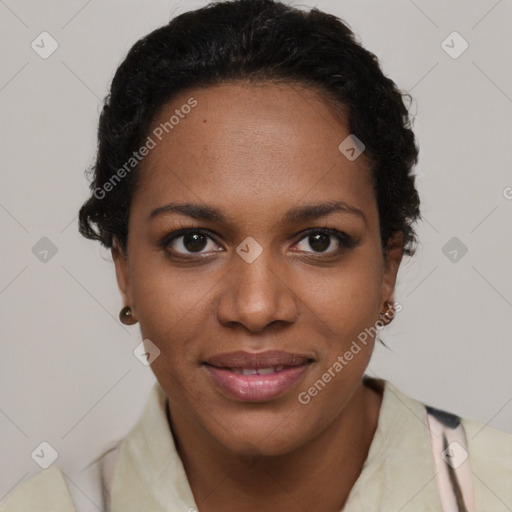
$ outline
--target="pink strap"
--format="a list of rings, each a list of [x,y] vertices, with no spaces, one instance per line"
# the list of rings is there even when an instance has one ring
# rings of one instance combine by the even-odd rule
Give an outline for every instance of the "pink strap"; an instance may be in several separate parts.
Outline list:
[[[431,447],[438,489],[443,512],[475,512],[475,502],[473,481],[464,428],[459,417],[427,406],[427,417],[430,434]]]

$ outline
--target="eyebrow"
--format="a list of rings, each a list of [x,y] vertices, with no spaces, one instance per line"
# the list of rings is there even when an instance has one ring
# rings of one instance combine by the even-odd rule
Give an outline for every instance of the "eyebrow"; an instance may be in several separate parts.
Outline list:
[[[286,212],[282,218],[282,223],[291,223],[323,217],[336,212],[346,213],[360,217],[367,224],[367,218],[362,211],[342,201],[328,201],[330,202],[318,203],[295,207]],[[215,221],[223,223],[227,223],[227,217],[220,209],[210,206],[192,203],[169,203],[152,210],[148,218],[148,222],[154,218],[162,214],[172,212],[178,213],[195,219]]]

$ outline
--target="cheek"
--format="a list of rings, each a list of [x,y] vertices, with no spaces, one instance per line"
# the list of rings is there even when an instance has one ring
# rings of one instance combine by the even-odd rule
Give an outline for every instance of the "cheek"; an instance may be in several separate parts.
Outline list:
[[[200,327],[205,325],[205,317],[211,314],[208,310],[208,296],[204,293],[212,287],[203,279],[190,279],[190,273],[181,269],[171,269],[170,265],[159,260],[164,258],[143,259],[134,257],[133,261],[132,276],[132,285],[134,305],[142,336],[149,339],[158,346],[161,351],[171,356],[173,366],[179,364],[181,360],[189,354],[194,354],[194,346],[198,343]],[[145,265],[142,261],[151,262]],[[185,344],[187,349],[183,351]]]
[[[177,322],[185,313],[200,291],[193,283],[186,279],[187,271],[179,268],[173,268],[165,256],[165,251],[158,248],[152,248],[142,245],[133,249],[131,256],[130,275],[134,300],[138,317],[159,323],[164,320],[171,325]]]
[[[329,324],[350,330],[376,320],[375,317],[379,310],[381,279],[380,271],[375,263],[370,263],[361,255],[354,255],[351,261],[336,269],[331,269],[329,273],[319,279],[318,274],[310,279],[309,284],[304,284],[305,293],[304,301],[316,310],[321,319]]]
[[[378,331],[374,328],[379,316],[381,275],[377,264],[369,262],[363,256],[358,256],[321,283],[323,285],[315,288],[316,292],[309,297],[311,308],[315,314],[313,320],[323,331],[324,344],[319,344],[319,364],[309,385],[321,379],[329,390],[322,392],[317,403],[334,398],[340,392],[341,388],[350,387],[350,382],[357,382],[368,365],[373,351],[375,335]],[[317,387],[322,388],[322,382]]]

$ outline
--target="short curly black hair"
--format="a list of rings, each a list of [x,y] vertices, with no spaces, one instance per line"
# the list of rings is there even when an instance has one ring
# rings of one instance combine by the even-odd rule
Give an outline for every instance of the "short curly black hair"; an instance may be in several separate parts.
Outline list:
[[[180,93],[193,88],[203,88],[234,80],[287,82],[322,90],[325,99],[347,110],[350,132],[364,143],[366,155],[372,163],[372,174],[380,221],[380,233],[383,251],[392,236],[400,230],[403,234],[403,253],[412,256],[416,249],[417,237],[412,225],[420,216],[418,195],[412,170],[418,159],[418,152],[409,114],[404,100],[411,100],[410,95],[400,92],[394,82],[383,74],[376,56],[364,48],[346,23],[335,16],[313,9],[304,11],[275,0],[230,0],[212,3],[202,8],[182,14],[139,40],[131,49],[115,74],[99,120],[97,157],[92,168],[91,195],[79,210],[79,231],[85,237],[98,240],[106,247],[112,247],[115,237],[124,251],[127,247],[129,210],[138,175],[136,167],[105,194],[98,193],[126,163],[147,137],[151,124],[163,106]]]

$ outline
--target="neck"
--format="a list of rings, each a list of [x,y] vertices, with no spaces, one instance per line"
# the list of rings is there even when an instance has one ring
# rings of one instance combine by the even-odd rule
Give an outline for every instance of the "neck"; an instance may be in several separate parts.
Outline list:
[[[197,505],[202,512],[254,512],[264,510],[275,510],[281,507],[288,512],[311,510],[319,512],[338,512],[343,507],[352,488],[360,474],[368,453],[377,426],[382,397],[381,393],[366,386],[361,382],[341,415],[318,435],[292,452],[277,456],[251,456],[240,457],[195,431],[192,426],[181,421],[185,418],[172,416],[172,428],[175,442]]]

